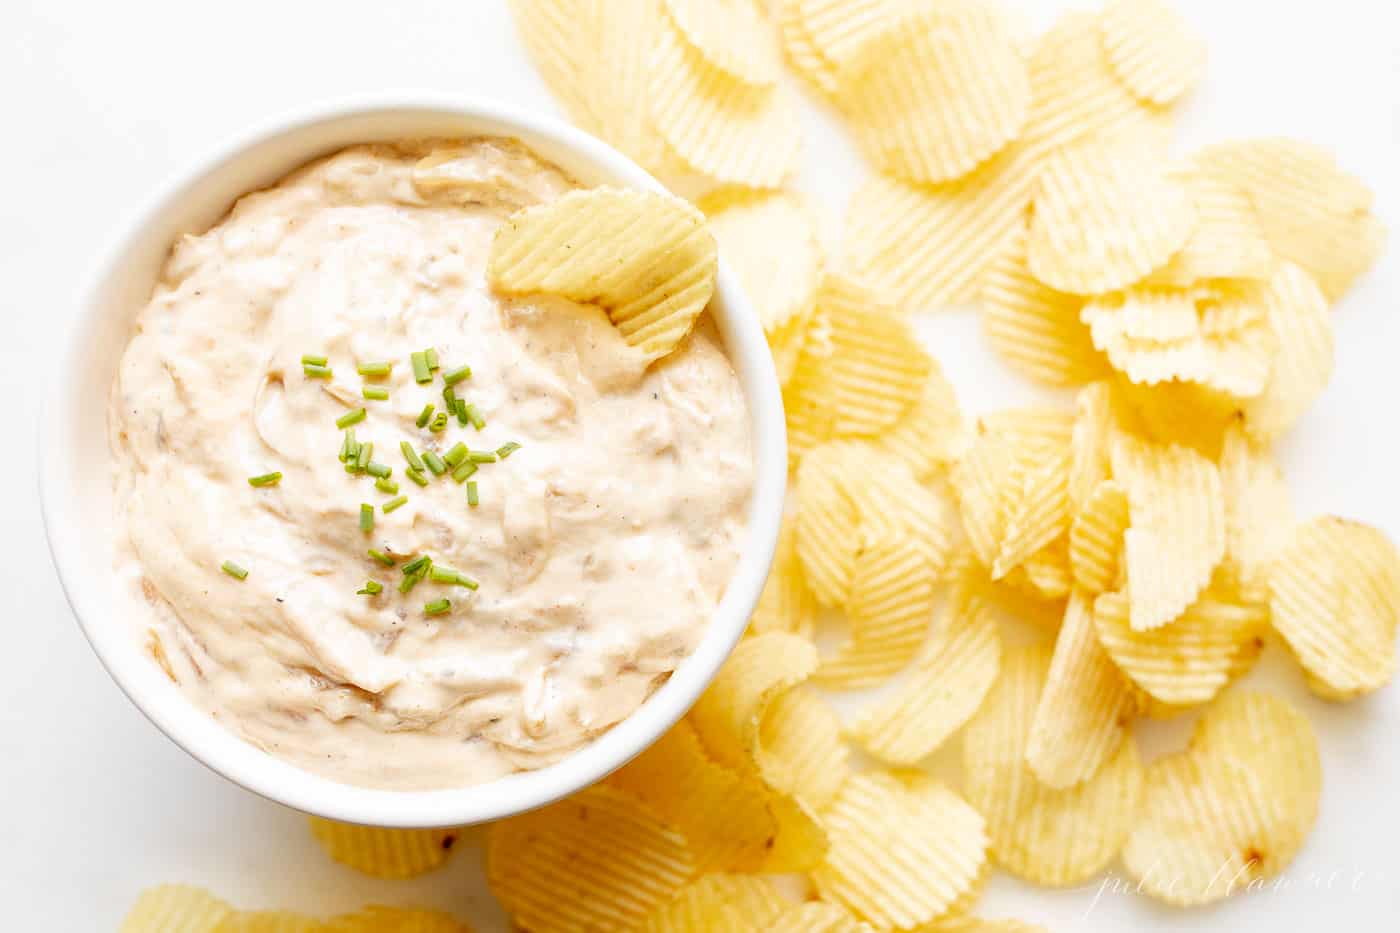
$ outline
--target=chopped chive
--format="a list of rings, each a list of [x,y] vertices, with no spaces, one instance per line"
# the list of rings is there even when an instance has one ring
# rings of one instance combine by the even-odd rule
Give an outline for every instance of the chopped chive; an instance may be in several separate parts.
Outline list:
[[[451,472],[453,480],[459,484],[476,473],[479,469],[478,464],[468,459]]]
[[[359,518],[359,527],[362,532],[368,533],[373,530],[374,522],[374,509],[372,505],[363,503],[360,505]]]
[[[384,503],[381,507],[384,514],[389,514],[406,504],[408,500],[407,496],[400,495]]]
[[[343,434],[342,445],[339,454],[339,460],[343,463],[348,461],[351,457],[350,446],[352,439],[352,432],[348,428]]]
[[[443,377],[446,384],[450,387],[470,377],[472,373],[470,366],[464,365],[454,370],[444,373]]]
[[[422,428],[428,425],[433,416],[434,407],[432,403],[427,403],[416,420],[417,427]]]
[[[360,590],[356,591],[357,595],[379,595],[383,590],[383,584],[372,579],[367,579],[365,585]]]
[[[457,584],[463,586],[475,592],[479,587],[479,583],[475,580],[462,573],[458,572]]]
[[[278,484],[282,478],[282,473],[278,471],[274,471],[269,473],[248,478],[249,485],[255,487],[263,487],[274,486]]]
[[[460,425],[465,426],[470,423],[469,413],[466,401],[458,397],[454,403],[454,410]]]
[[[411,352],[411,363],[416,383],[423,384],[431,381],[432,377],[425,354],[420,351]]]
[[[392,361],[375,361],[361,363],[357,365],[357,371],[360,375],[368,377],[385,377],[391,374],[393,365]]]
[[[448,413],[439,411],[433,418],[429,425],[429,430],[435,433],[439,433],[446,428],[448,421]]]
[[[442,395],[445,403],[445,407],[452,411],[455,404],[456,398],[455,391],[450,384],[443,388]]]
[[[403,565],[400,569],[406,575],[410,576],[422,571],[426,572],[432,565],[432,561],[430,555],[424,554],[414,559]]]
[[[345,472],[349,474],[358,474],[361,472],[355,460],[350,461],[345,463],[344,468]]]
[[[493,451],[472,451],[469,455],[469,459],[475,463],[495,463],[498,459],[497,454]]]
[[[325,367],[328,363],[328,357],[324,355],[304,354],[300,360],[303,366],[318,366]]]
[[[456,583],[460,572],[450,567],[445,567],[434,563],[429,570],[428,577],[430,581],[440,583]]]
[[[478,431],[485,427],[486,423],[479,411],[473,403],[466,404],[466,415],[473,427]]]
[[[386,388],[375,386],[362,386],[362,396],[368,400],[389,400],[389,393]]]
[[[336,424],[338,428],[345,429],[366,419],[367,413],[365,408],[361,407],[352,411],[348,412],[336,419]]]
[[[386,477],[377,479],[375,485],[376,489],[390,495],[396,495],[399,491],[399,487],[397,482]]]
[[[439,455],[432,451],[424,451],[422,455],[422,459],[429,470],[435,475],[443,475],[447,470],[447,465]]]
[[[381,479],[388,478],[392,473],[392,468],[387,465],[376,462],[369,462],[366,466],[366,472],[370,475]]]
[[[479,504],[478,487],[476,481],[469,481],[466,488],[467,498],[469,507],[477,507]]]
[[[495,450],[500,460],[503,460],[509,457],[512,453],[521,448],[521,445],[513,441],[510,441]]]
[[[441,598],[424,604],[424,614],[430,616],[445,614],[450,610],[451,606],[450,600],[445,598]]]
[[[444,461],[450,466],[455,468],[469,456],[469,449],[463,442],[459,442],[450,449],[443,456]]]
[[[424,468],[424,464],[409,442],[405,440],[400,442],[400,449],[405,459],[411,468],[421,472]]]
[[[391,567],[395,565],[395,560],[391,555],[379,550],[372,548],[368,550],[368,555],[377,562],[385,566]]]
[[[421,487],[428,486],[428,480],[422,471],[412,468],[405,469],[405,475],[413,482]]]
[[[371,459],[374,447],[373,442],[364,442],[359,445],[357,453],[356,464],[357,472],[366,472]]]
[[[303,369],[304,374],[307,378],[314,379],[329,379],[333,378],[333,370],[329,367],[324,365],[304,364]]]
[[[248,575],[248,570],[233,562],[225,560],[221,565],[221,570],[225,573],[241,581],[245,579]]]
[[[405,576],[398,586],[398,591],[403,594],[407,593],[423,579],[426,575],[426,571],[422,571],[417,573]]]
[[[435,348],[429,347],[423,351],[424,357],[429,369],[434,371],[439,368],[439,361],[438,354]]]

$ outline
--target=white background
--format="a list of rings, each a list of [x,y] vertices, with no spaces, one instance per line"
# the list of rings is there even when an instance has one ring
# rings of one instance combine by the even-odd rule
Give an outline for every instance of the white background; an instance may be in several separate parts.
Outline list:
[[[503,0],[242,0],[238,2],[7,0],[0,4],[0,309],[0,393],[9,415],[0,468],[0,590],[6,609],[0,620],[0,894],[5,895],[5,930],[112,931],[141,888],[171,879],[201,883],[243,906],[283,905],[330,913],[375,900],[449,907],[484,931],[505,927],[481,887],[474,832],[445,870],[410,883],[365,880],[325,860],[295,814],[256,798],[200,767],[150,726],[113,686],[78,632],[51,568],[38,511],[32,441],[40,388],[53,378],[48,347],[70,318],[73,291],[107,237],[165,177],[240,130],[285,109],[355,92],[424,89],[490,96],[527,108],[559,112],[519,48]],[[1379,0],[1182,0],[1187,17],[1211,40],[1211,71],[1181,120],[1182,145],[1250,134],[1292,134],[1334,146],[1343,164],[1371,182],[1390,230],[1400,229],[1400,25],[1393,5]],[[1394,930],[1400,912],[1400,686],[1343,708],[1312,701],[1301,692],[1297,675],[1276,656],[1261,675],[1300,700],[1321,734],[1327,781],[1319,827],[1287,875],[1291,887],[1188,913],[1169,911],[1125,892],[1045,892],[998,877],[981,910],[1043,922],[1056,931],[1165,930]],[[1400,537],[1400,253],[1393,249],[1336,311],[1340,368],[1332,386],[1279,451],[1303,514],[1327,511],[1367,518]],[[990,358],[967,312],[946,312],[922,324],[969,408],[979,410],[1033,397],[1033,391]],[[848,193],[865,171],[829,115],[811,106],[801,186],[817,197],[835,231]],[[1019,0],[1041,27],[1065,5],[1057,0]],[[1149,738],[1150,746],[1180,741],[1180,729]]]

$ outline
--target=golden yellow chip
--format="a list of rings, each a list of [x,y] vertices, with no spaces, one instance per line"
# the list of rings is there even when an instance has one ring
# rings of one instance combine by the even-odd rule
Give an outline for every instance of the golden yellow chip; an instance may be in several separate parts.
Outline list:
[[[679,830],[688,842],[698,872],[727,870],[756,871],[762,866],[778,832],[777,822],[769,809],[764,788],[751,777],[710,760],[692,724],[683,720],[634,760],[608,778],[606,782],[645,802],[669,825]]]
[[[734,79],[711,65],[671,27],[659,32],[651,61],[650,90],[650,114],[655,128],[672,152],[690,170],[718,182],[760,188],[779,188],[795,167],[802,143],[795,102],[784,86],[761,88]]]
[[[908,467],[896,460],[881,460],[875,448],[852,446],[853,464],[858,467],[858,485],[854,492],[862,533],[874,537],[903,536],[924,557],[930,574],[939,575],[946,571],[952,557],[954,532],[957,521],[951,506],[929,487],[922,484]]]
[[[930,5],[924,15],[886,29],[867,48],[870,64],[840,95],[860,145],[879,171],[916,183],[933,184],[960,179],[1015,139],[1027,119],[1031,97],[1026,67],[1007,28],[1007,21],[986,8],[967,4]]]
[[[511,11],[522,43],[547,86],[560,100],[573,122],[590,132],[600,132],[600,124],[594,109],[599,102],[590,95],[589,75],[595,66],[589,43],[580,40],[580,35],[588,35],[594,24],[590,0],[510,0]]]
[[[809,378],[819,371],[819,365],[816,361],[830,355],[829,338],[829,325],[813,306],[791,318],[768,333],[767,337],[780,385],[787,390],[805,353],[811,360]],[[820,437],[812,442],[808,447],[830,438],[830,418],[816,422],[820,426]]]
[[[1110,450],[1113,475],[1127,493],[1130,509],[1130,525],[1124,535],[1124,556],[1131,603],[1131,627],[1142,632],[1165,624],[1180,615],[1210,583],[1211,575],[1224,556],[1225,528],[1223,491],[1217,466],[1190,448],[1144,442],[1126,434],[1118,434]]]
[[[1261,638],[1268,623],[1268,607],[1219,582],[1171,622],[1148,631],[1134,630],[1129,621],[1129,600],[1123,592],[1102,593],[1094,604],[1094,621],[1099,640],[1118,668],[1152,699],[1177,708],[1208,702],[1238,673],[1252,664],[1262,647]]]
[[[778,29],[779,40],[787,61],[798,75],[823,95],[830,96],[837,90],[838,82],[836,68],[817,48],[809,31],[802,10],[804,0],[772,0],[776,8],[773,13]]]
[[[992,347],[1008,365],[1030,378],[1050,385],[1065,386],[1089,382],[1106,374],[1107,368],[1102,355],[1094,348],[1088,331],[1079,320],[1079,312],[1084,300],[1047,287],[1032,276],[1026,264],[1026,235],[1018,229],[1010,243],[991,264],[982,280],[979,304],[983,331]]]
[[[815,649],[807,639],[781,633],[769,633],[744,639],[736,647],[717,676],[690,712],[689,718],[709,752],[720,763],[739,769],[748,767],[758,751],[762,718],[775,698],[811,676],[818,663]]]
[[[512,213],[493,240],[486,274],[494,288],[508,295],[545,293],[602,306],[628,343],[654,358],[669,354],[687,334],[713,294],[717,264],[715,242],[698,210],[674,196],[602,187],[571,192],[552,202]]]
[[[1068,596],[1073,584],[1073,577],[1070,565],[1068,538],[1062,534],[1032,554],[1005,578],[1007,582],[1028,587],[1034,596],[1050,600],[1058,600]],[[1024,584],[1019,580],[1024,575]]]
[[[897,691],[865,707],[850,728],[851,736],[873,756],[896,766],[913,765],[930,755],[971,718],[998,675],[1001,647],[996,623],[982,597],[970,588],[961,587],[913,667],[909,679],[900,685]]]
[[[1110,396],[1116,425],[1160,444],[1180,444],[1210,459],[1218,458],[1226,427],[1239,420],[1239,400],[1196,383],[1171,382],[1150,386],[1135,385],[1121,376],[1112,380]]]
[[[310,830],[328,855],[336,861],[373,877],[398,879],[415,877],[437,868],[446,861],[459,835],[457,828],[406,830],[364,826],[328,820],[313,816],[308,818]]]
[[[964,529],[971,547],[979,562],[989,569],[996,560],[1005,529],[1007,504],[1017,460],[1015,447],[1004,436],[980,429],[978,435],[963,458],[952,471],[951,481],[960,505]]]
[[[1093,777],[1131,736],[1131,723],[1138,705],[1130,685],[1099,643],[1093,615],[1093,596],[1077,588],[1070,598],[1062,627],[1058,633],[1046,683],[1037,706],[1027,742],[1026,758],[1031,771],[1043,784],[1055,788],[1067,788]]]
[[[1083,507],[1075,516],[1070,531],[1070,561],[1075,585],[1090,594],[1097,594],[1119,587],[1124,568],[1122,558],[1125,532],[1129,524],[1130,514],[1127,495],[1119,483],[1109,480],[1100,483]]]
[[[851,916],[849,912],[837,905],[816,901],[789,906],[764,929],[769,933],[873,933],[873,928]]]
[[[357,912],[332,918],[318,928],[325,933],[470,933],[469,927],[448,914],[436,911],[379,905],[371,905]]]
[[[1039,463],[1028,466],[1007,506],[1005,531],[991,569],[992,579],[999,579],[1026,562],[1036,553],[1067,533],[1070,520],[1070,507],[1067,484],[1071,455],[1068,446],[1050,451]]]
[[[834,710],[812,689],[799,685],[778,697],[767,710],[760,727],[760,745],[756,760],[759,773],[770,787],[782,793],[799,798],[818,813],[831,802],[851,771],[848,761],[849,752],[843,741],[841,723]]]
[[[1266,279],[1271,272],[1274,257],[1252,203],[1244,191],[1226,180],[1188,165],[1172,174],[1188,191],[1197,214],[1197,226],[1183,247],[1166,265],[1150,274],[1146,280],[1154,284],[1188,287],[1204,280],[1233,279]]]
[[[143,891],[123,921],[119,933],[213,933],[222,921],[235,912],[229,905],[202,889],[188,885],[166,884]]]
[[[986,819],[992,859],[1002,868],[1033,883],[1051,886],[1073,885],[1094,876],[1114,858],[1131,831],[1142,791],[1143,771],[1134,740],[1126,736],[1116,752],[1090,778],[1070,788],[1054,789],[1039,781],[1027,763],[1026,752],[1038,706],[1045,689],[1052,661],[1050,648],[1040,645],[1006,649],[1003,655],[1001,676],[966,730],[963,741],[966,782],[971,802]]]
[[[790,359],[791,367],[783,386],[789,460],[791,466],[796,467],[810,451],[832,440],[835,436],[837,414],[834,385],[825,378],[825,368],[832,355],[829,316],[819,308],[814,308],[811,317],[796,338],[795,348],[782,337],[777,341],[770,337],[770,347],[774,351],[776,367],[781,377]]]
[[[1242,403],[1246,430],[1258,441],[1267,443],[1275,440],[1290,428],[1321,392],[1330,379],[1334,364],[1334,337],[1327,299],[1309,274],[1290,262],[1281,262],[1267,283],[1261,287],[1259,299],[1265,308],[1269,328],[1275,337],[1277,348],[1270,376],[1261,394]]]
[[[693,48],[712,66],[731,78],[758,86],[770,86],[777,83],[781,70],[775,41],[754,0],[663,0],[666,9],[676,27]]]
[[[918,0],[793,0],[796,14],[817,53],[826,64],[834,87],[846,85],[858,77],[871,62],[872,43],[904,25],[910,17],[929,5]]]
[[[1071,441],[1075,417],[1073,412],[1051,407],[1027,406],[1004,409],[985,414],[980,419],[980,423],[988,430],[1006,437],[1017,447],[1021,463],[1027,467],[1039,462],[1045,456],[1056,455],[1067,448]]]
[[[1071,505],[1075,512],[1083,510],[1100,484],[1110,476],[1109,449],[1109,438],[1115,427],[1116,421],[1111,386],[1106,381],[1098,381],[1084,387],[1076,396],[1074,419],[1071,430],[1071,461],[1068,482]]]
[[[813,215],[802,198],[789,192],[763,193],[728,190],[702,200],[699,205],[709,219],[708,228],[717,240],[722,256],[736,272],[767,333],[773,334],[812,309],[822,277],[823,255]]]
[[[770,632],[783,632],[810,638],[815,623],[817,608],[816,602],[803,577],[797,550],[797,523],[790,513],[784,517],[772,568],[769,576],[750,621],[749,632],[755,634]]]
[[[289,911],[276,910],[235,912],[224,919],[215,929],[215,933],[323,933],[325,928],[321,921],[305,915]]]
[[[926,482],[956,461],[969,442],[970,436],[954,390],[936,360],[931,359],[931,366],[922,394],[897,422],[874,440],[876,448],[907,465],[918,480]]]
[[[1046,159],[1038,176],[1027,250],[1028,267],[1038,280],[1060,291],[1087,296],[1129,287],[1168,261],[1185,243],[1196,225],[1195,209],[1185,189],[1166,174],[1161,163],[1136,139],[1081,144],[1060,149]]]
[[[762,871],[770,873],[805,872],[816,866],[824,857],[829,847],[829,839],[823,823],[812,808],[799,797],[772,791],[769,796],[769,805],[779,825],[779,831]]]
[[[853,445],[835,443],[822,445],[807,453],[798,468],[796,485],[797,521],[797,550],[804,576],[818,603],[829,607],[844,606],[849,600],[852,578],[860,548],[860,514],[855,498],[858,476],[853,459]]]
[[[1299,850],[1316,820],[1322,777],[1316,739],[1307,719],[1282,699],[1255,692],[1233,692],[1209,709],[1198,724],[1188,750],[1156,760],[1149,766],[1141,815],[1123,851],[1123,864],[1145,893],[1176,906],[1199,905],[1219,900],[1283,871]]]
[[[673,30],[657,0],[608,0],[607,4],[594,2],[576,19],[569,40],[587,65],[586,92],[597,121],[597,134],[653,172],[672,172],[673,158],[656,134],[648,118],[648,102],[651,97],[651,54],[662,36]]]
[[[707,874],[685,886],[674,900],[654,911],[639,928],[644,933],[755,933],[767,929],[790,904],[770,880],[750,876],[723,874]]]
[[[925,557],[906,534],[892,533],[872,535],[865,540],[853,568],[850,600],[846,608],[852,635],[834,656],[824,659],[814,677],[831,688],[850,689],[875,685],[907,665],[929,633],[934,605],[934,577]]]
[[[849,779],[825,816],[832,843],[825,860],[810,875],[822,898],[845,906],[858,917],[880,928],[911,928],[935,919],[977,882],[986,858],[986,829],[983,818],[951,790],[925,777],[909,786],[888,774],[862,773]]]
[[[1102,42],[1108,60],[1116,75],[1134,95],[1150,103],[1161,105],[1171,104],[1193,87],[1204,73],[1207,55],[1204,41],[1186,24],[1175,10],[1162,0],[1112,0],[1100,16]]]
[[[861,187],[851,199],[843,248],[853,269],[910,310],[931,310],[975,299],[984,273],[1024,223],[1034,184],[1033,159],[1022,145],[1013,144],[965,178],[938,186],[912,185],[878,175]]]
[[[1281,470],[1267,449],[1251,441],[1239,424],[1233,424],[1226,431],[1219,462],[1226,507],[1226,556],[1244,586],[1264,585],[1268,564],[1292,534],[1293,512],[1290,494]]]
[[[1193,156],[1192,163],[1200,171],[1241,188],[1253,202],[1260,225],[1274,252],[1305,270],[1331,300],[1340,297],[1377,259],[1385,243],[1385,228],[1372,212],[1374,196],[1363,182],[1340,168],[1331,154],[1321,147],[1291,139],[1273,138],[1227,142],[1208,147]]]
[[[1384,532],[1363,523],[1324,515],[1296,526],[1268,573],[1272,622],[1308,674],[1314,691],[1332,699],[1351,699],[1376,690],[1390,680],[1396,668],[1396,638],[1400,623],[1400,554]]]
[[[486,878],[493,894],[516,923],[537,933],[585,929],[610,930],[636,927],[656,908],[670,902],[695,873],[694,859],[682,834],[666,826],[656,811],[630,795],[608,786],[594,786],[555,804],[491,825],[486,854]]]

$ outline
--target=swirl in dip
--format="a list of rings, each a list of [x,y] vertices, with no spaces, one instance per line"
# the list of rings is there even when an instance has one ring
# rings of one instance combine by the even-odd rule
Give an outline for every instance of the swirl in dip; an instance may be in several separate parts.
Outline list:
[[[211,230],[176,243],[121,361],[108,417],[116,465],[118,568],[124,583],[150,607],[138,636],[190,699],[249,742],[300,767],[342,782],[381,788],[420,789],[469,785],[554,762],[635,710],[697,645],[735,565],[749,501],[752,467],[746,399],[713,327],[707,318],[674,354],[649,366],[597,309],[555,298],[503,299],[488,289],[483,274],[492,234],[514,209],[558,198],[575,184],[514,141],[482,138],[351,147],[300,169],[268,189],[245,196]],[[522,446],[472,475],[479,505],[469,506],[466,483],[425,471],[426,487],[408,480],[401,442],[418,452]],[[362,406],[368,415],[352,428],[408,501],[387,515],[373,476],[346,472],[338,418]],[[466,364],[473,373],[453,387],[485,420],[480,430],[452,418],[440,433],[415,423],[427,402],[443,409],[444,374]],[[405,559],[425,555],[478,581],[478,590],[427,579],[401,594]],[[416,383],[409,356],[432,347],[441,363],[430,384]],[[326,356],[333,378],[309,377],[302,356]],[[388,378],[361,377],[357,364],[393,361]],[[249,477],[280,471],[278,484],[254,488]],[[372,531],[360,530],[361,503],[375,507]],[[362,398],[365,385],[387,389],[387,401]],[[242,580],[220,569],[225,560],[248,570]],[[394,568],[371,559],[371,547],[395,558]],[[445,597],[451,608],[431,615],[424,606]],[[358,594],[370,578],[384,585],[379,594]]]

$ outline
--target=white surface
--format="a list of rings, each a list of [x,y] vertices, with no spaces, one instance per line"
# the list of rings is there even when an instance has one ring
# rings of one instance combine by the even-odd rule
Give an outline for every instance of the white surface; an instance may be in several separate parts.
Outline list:
[[[106,239],[165,179],[214,145],[278,112],[349,93],[418,87],[486,95],[555,113],[556,107],[523,58],[501,0],[400,0],[394,3],[246,0],[237,4],[8,0],[0,6],[0,79],[7,118],[0,172],[8,184],[0,214],[0,280],[5,285],[6,347],[0,385],[13,413],[0,476],[8,496],[0,545],[0,583],[8,601],[0,663],[0,890],[6,896],[6,930],[111,931],[141,888],[170,879],[203,883],[243,906],[282,904],[323,911],[350,909],[368,900],[430,903],[454,910],[484,931],[505,928],[478,883],[479,858],[469,844],[438,874],[402,884],[367,881],[326,861],[296,816],[207,772],[157,732],[117,691],[78,632],[44,550],[35,494],[33,417],[40,375],[50,363],[51,327],[72,313],[72,289]],[[1180,123],[1185,145],[1248,134],[1292,134],[1330,145],[1377,190],[1380,212],[1393,232],[1400,228],[1400,42],[1395,6],[1370,0],[1182,0],[1182,8],[1211,41],[1212,70]],[[1389,930],[1400,915],[1400,686],[1341,708],[1301,699],[1321,735],[1327,783],[1318,830],[1286,876],[1287,886],[1190,913],[1169,911],[1123,891],[1045,892],[999,877],[980,908],[988,915],[1018,915],[1058,930]],[[1393,249],[1336,312],[1340,370],[1326,394],[1280,450],[1302,514],[1329,511],[1367,518],[1400,537],[1400,440],[1394,412],[1400,393],[1400,253]],[[1036,394],[988,357],[966,312],[929,321],[928,332],[967,405],[982,410]],[[862,167],[827,116],[811,109],[802,186],[820,197],[833,226]],[[1019,0],[1039,25],[1064,6],[1057,0]],[[1299,696],[1297,675],[1276,657],[1270,665],[1291,696]]]

